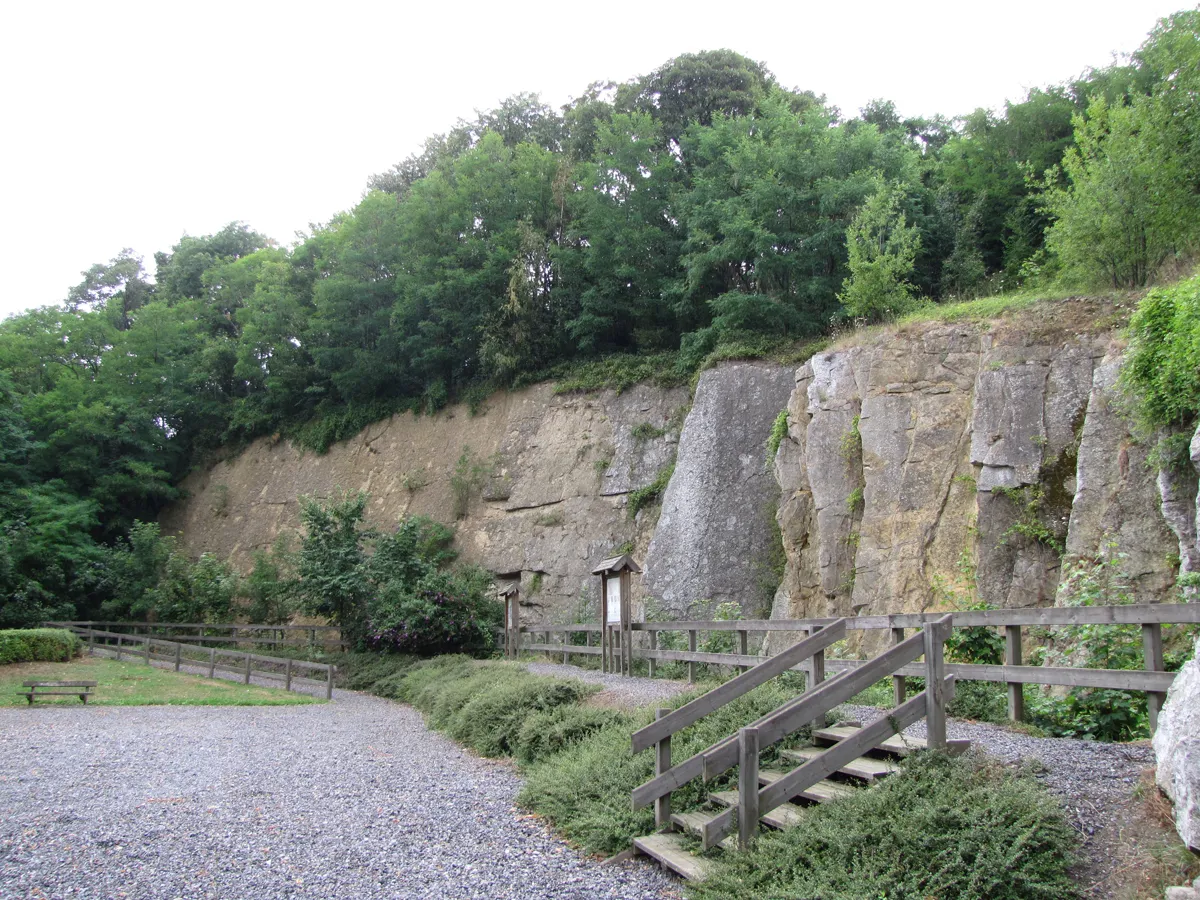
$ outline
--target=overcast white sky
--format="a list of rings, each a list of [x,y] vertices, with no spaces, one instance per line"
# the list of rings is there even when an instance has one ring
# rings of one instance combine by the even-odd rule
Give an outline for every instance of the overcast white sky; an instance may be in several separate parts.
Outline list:
[[[94,2],[9,4],[0,13],[0,143],[3,268],[0,314],[60,301],[86,268],[132,246],[153,273],[152,253],[170,248],[184,232],[202,236],[238,219],[287,245],[303,229],[357,203],[368,177],[418,149],[424,138],[519,91],[535,92],[559,106],[595,80],[629,80],[682,53],[727,47],[766,64],[783,85],[815,90],[850,114],[875,96],[893,100],[902,115],[958,114],[1020,98],[1028,88],[1061,81],[1137,48],[1158,18],[1188,7],[1184,0],[952,2],[740,2],[724,4],[665,2],[382,3],[338,2]]]

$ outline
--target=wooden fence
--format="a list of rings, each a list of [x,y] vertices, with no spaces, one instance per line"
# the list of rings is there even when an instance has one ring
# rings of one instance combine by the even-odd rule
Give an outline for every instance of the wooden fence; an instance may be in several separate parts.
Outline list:
[[[47,622],[48,627],[89,628],[129,635],[149,635],[179,642],[208,646],[224,644],[292,647],[303,649],[318,647],[329,650],[345,651],[346,646],[338,626],[300,625],[113,622],[101,621]]]
[[[61,623],[46,623],[55,627],[67,627],[87,643],[90,653],[100,649],[113,652],[118,660],[124,658],[139,659],[148,665],[155,660],[173,663],[176,672],[185,666],[207,670],[207,676],[213,679],[218,671],[241,675],[245,684],[250,684],[252,677],[281,681],[285,691],[302,684],[324,687],[326,699],[331,699],[337,666],[287,658],[264,656],[248,652],[212,647],[206,650],[177,641],[170,641],[146,635],[134,635]],[[323,678],[305,677],[304,672],[323,674]]]
[[[1003,665],[947,664],[944,670],[959,680],[1004,683],[1008,686],[1009,717],[1018,721],[1024,718],[1023,684],[1035,684],[1139,691],[1147,694],[1150,726],[1153,732],[1166,693],[1175,676],[1163,668],[1162,624],[1200,624],[1200,603],[990,610],[952,613],[952,628],[992,627],[1004,630],[1005,656]],[[748,653],[750,635],[777,632],[811,634],[837,620],[823,618],[798,620],[683,621],[632,623],[632,633],[646,633],[645,646],[621,645],[618,637],[616,651],[629,659],[646,659],[652,677],[659,661],[687,662],[690,681],[695,681],[698,663],[734,666],[744,670],[763,661],[760,655]],[[1143,670],[1121,670],[1023,664],[1023,628],[1057,629],[1084,625],[1137,625],[1142,629]],[[519,627],[520,649],[562,655],[564,663],[572,655],[600,656],[603,652],[596,637],[602,632],[599,623],[559,625],[528,625]],[[886,630],[893,644],[904,642],[907,632],[941,620],[945,613],[853,617],[845,620],[848,630]],[[737,653],[712,653],[697,650],[701,633],[732,632],[736,639]],[[894,675],[895,698],[902,703],[906,692],[905,677],[925,674],[921,666],[906,666]],[[688,650],[659,649],[658,636],[663,632],[687,633]],[[825,657],[824,667],[836,671],[860,667],[864,661]],[[584,645],[572,644],[572,635],[585,634]],[[794,667],[806,671],[806,664]]]

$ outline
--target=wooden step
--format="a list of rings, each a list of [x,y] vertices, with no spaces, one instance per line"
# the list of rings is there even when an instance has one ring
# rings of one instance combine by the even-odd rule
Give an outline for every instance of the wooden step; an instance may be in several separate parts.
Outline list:
[[[839,768],[838,772],[873,783],[876,779],[898,772],[900,767],[889,759],[870,757],[860,757]],[[807,747],[790,750],[780,750],[780,756],[799,764],[805,763],[821,755],[826,748]]]
[[[699,811],[672,814],[671,820],[676,827],[696,837],[701,837],[703,833],[703,827],[720,813]],[[719,842],[717,846],[729,850],[735,850],[737,845],[736,836],[730,836]]]
[[[814,784],[797,795],[817,802],[826,802],[838,799],[842,799],[855,793],[855,787],[825,779]],[[770,784],[789,773],[781,770],[763,769],[759,771],[759,782],[765,784]]]
[[[877,744],[875,749],[899,756],[905,756],[914,751],[926,748],[927,744],[924,738],[900,735],[893,736]],[[846,724],[833,726],[813,731],[813,740],[822,740],[835,743],[851,736],[860,730],[858,726]],[[947,752],[954,756],[960,754],[970,747],[970,740],[947,740]]]
[[[779,830],[786,830],[796,826],[800,821],[805,812],[803,807],[790,803],[786,803],[760,817],[762,823]],[[727,807],[737,806],[739,802],[739,795],[737,791],[722,791],[709,794],[709,799],[714,802]]]
[[[701,881],[711,872],[711,863],[687,850],[685,840],[682,835],[675,833],[659,833],[636,838],[632,841],[637,850],[655,859],[690,881]]]

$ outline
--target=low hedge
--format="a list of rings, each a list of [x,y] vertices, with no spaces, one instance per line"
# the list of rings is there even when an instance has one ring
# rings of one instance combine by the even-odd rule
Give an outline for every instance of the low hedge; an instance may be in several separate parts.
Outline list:
[[[0,665],[25,662],[46,661],[68,661],[81,653],[82,645],[78,637],[68,630],[49,628],[23,629],[0,630]]]

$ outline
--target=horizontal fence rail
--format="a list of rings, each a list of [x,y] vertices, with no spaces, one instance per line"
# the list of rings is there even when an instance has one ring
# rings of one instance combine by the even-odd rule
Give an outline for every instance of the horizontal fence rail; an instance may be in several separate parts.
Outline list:
[[[1136,691],[1147,694],[1151,730],[1156,729],[1158,713],[1175,675],[1163,669],[1161,626],[1168,624],[1200,624],[1200,603],[1164,603],[1109,606],[1009,609],[959,612],[952,613],[952,628],[990,627],[1004,630],[1005,656],[1004,664],[946,664],[945,673],[954,675],[958,682],[981,681],[1007,684],[1010,719],[1024,719],[1023,685],[1030,684]],[[631,658],[647,660],[652,677],[659,662],[687,662],[689,681],[695,681],[697,664],[721,665],[745,669],[763,662],[763,656],[747,652],[748,635],[778,633],[809,634],[843,620],[848,631],[889,631],[894,644],[905,640],[905,632],[944,620],[945,612],[852,617],[841,620],[830,618],[764,620],[690,620],[631,623],[632,634],[645,634],[640,646],[627,648]],[[1120,670],[1022,664],[1022,628],[1062,628],[1086,625],[1137,625],[1142,631],[1144,662],[1143,670]],[[602,652],[593,637],[604,630],[599,623],[531,624],[517,628],[520,650],[560,654],[565,663],[571,655],[592,656]],[[697,650],[699,633],[736,634],[738,652],[718,653]],[[905,700],[905,678],[924,675],[923,666],[908,664],[894,674],[897,705]],[[662,632],[687,634],[689,650],[662,649],[658,646]],[[823,666],[836,674],[866,665],[862,660],[824,658]],[[811,673],[811,662],[791,666],[796,670]],[[583,644],[573,644],[574,635],[584,635]]]
[[[326,699],[331,699],[337,666],[282,657],[274,657],[243,651],[213,647],[206,650],[178,641],[172,641],[150,636],[82,627],[72,623],[46,623],[53,627],[66,627],[87,643],[90,651],[102,650],[113,653],[118,660],[127,657],[150,664],[153,660],[173,663],[176,672],[185,666],[207,670],[207,677],[214,678],[218,671],[240,675],[245,684],[251,684],[251,677],[281,681],[283,689],[290,691],[302,684],[324,687]],[[319,673],[324,677],[314,678],[299,673]]]
[[[88,628],[131,635],[151,635],[179,642],[209,646],[215,644],[245,644],[307,648],[318,646],[330,649],[346,650],[340,628],[336,626],[300,625],[110,622],[106,621],[66,621],[45,623],[51,627]]]

